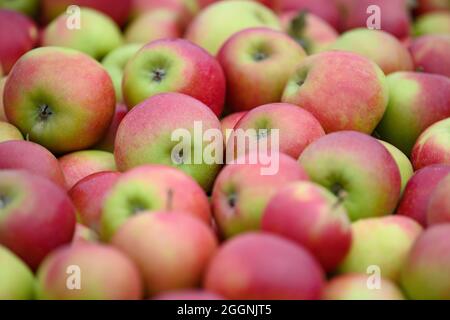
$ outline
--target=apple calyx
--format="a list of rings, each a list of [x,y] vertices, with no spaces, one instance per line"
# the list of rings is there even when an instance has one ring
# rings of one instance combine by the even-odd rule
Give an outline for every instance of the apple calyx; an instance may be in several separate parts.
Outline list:
[[[230,208],[234,208],[236,204],[237,200],[237,194],[233,192],[231,193],[227,196],[227,203]]]
[[[11,201],[11,199],[5,195],[0,195],[0,209],[2,209],[6,208]]]
[[[46,121],[53,113],[50,107],[46,104],[43,104],[39,106],[39,119],[42,121]]]
[[[165,69],[160,68],[156,68],[151,72],[152,76],[152,81],[159,82],[161,82],[164,78],[166,74],[166,73]]]
[[[258,51],[254,53],[253,56],[254,61],[258,61],[257,62],[264,60],[268,58],[268,55],[266,53],[259,51]]]
[[[335,209],[341,205],[346,199],[348,195],[348,193],[340,183],[336,183],[332,185],[330,189],[333,194],[337,197],[337,199],[333,206],[333,209]]]

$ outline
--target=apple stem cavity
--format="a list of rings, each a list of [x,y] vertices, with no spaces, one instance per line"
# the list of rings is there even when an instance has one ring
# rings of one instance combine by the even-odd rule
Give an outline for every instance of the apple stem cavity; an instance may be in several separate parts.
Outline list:
[[[227,202],[229,206],[229,207],[234,208],[236,204],[237,200],[237,195],[236,193],[232,193],[228,195]]]
[[[50,107],[46,104],[43,104],[39,106],[39,116],[40,120],[44,121],[48,120],[48,119],[53,113]]]
[[[4,209],[10,202],[10,198],[5,195],[0,195],[0,209]]]
[[[340,183],[336,183],[331,186],[331,190],[333,194],[337,197],[337,200],[333,206],[333,209],[335,209],[341,205],[346,199],[348,195],[348,193],[343,187]]]
[[[161,82],[164,78],[166,74],[166,71],[163,69],[161,68],[157,68],[152,71],[152,81],[159,82]]]

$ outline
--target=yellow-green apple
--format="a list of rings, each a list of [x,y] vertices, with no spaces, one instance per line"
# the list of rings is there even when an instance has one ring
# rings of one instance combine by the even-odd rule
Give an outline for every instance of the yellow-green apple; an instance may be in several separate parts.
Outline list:
[[[220,122],[210,108],[198,100],[187,95],[178,93],[163,93],[152,97],[132,109],[121,122],[117,131],[114,153],[118,170],[123,171],[144,164],[163,164],[177,167],[191,176],[206,190],[210,190],[216,176],[222,165],[216,161],[211,162],[202,156],[208,154],[207,149],[210,145],[203,141],[203,133],[209,130],[221,130]],[[188,142],[178,141],[177,133],[189,134]],[[185,148],[179,150],[179,154],[174,154],[181,142]],[[202,159],[197,159],[195,155],[198,150]],[[192,153],[187,150],[188,144]],[[220,145],[219,141],[214,141]]]
[[[15,11],[0,9],[0,63],[5,74],[8,74],[15,63],[20,57],[36,45],[38,38],[38,30],[35,24],[31,19],[24,15]]]
[[[323,291],[322,298],[324,300],[404,300],[405,298],[400,288],[395,283],[388,279],[384,278],[379,279],[379,287],[370,288],[368,284],[370,280],[370,275],[353,273],[334,276],[326,285]]]
[[[300,45],[285,33],[267,28],[249,28],[233,34],[223,45],[218,53],[217,58],[223,68],[227,82],[227,104],[237,111],[249,110],[261,105],[280,101],[283,90],[293,71],[307,55]]]
[[[152,298],[154,300],[223,300],[224,298],[217,294],[207,291],[203,289],[186,289],[184,290],[179,290],[169,291],[158,295]]]
[[[221,246],[209,266],[205,276],[204,287],[208,290],[221,295],[227,299],[236,300],[270,300],[274,299],[293,300],[305,300],[320,299],[321,291],[324,285],[324,273],[319,264],[307,250],[291,241],[272,234],[251,232],[235,237]]]
[[[0,245],[0,300],[31,300],[34,296],[34,290],[35,280],[32,271],[15,254],[5,247]]]
[[[282,98],[282,102],[295,104],[311,112],[319,121],[326,132],[331,132],[345,130],[354,130],[369,133],[373,131],[384,114],[388,100],[388,91],[385,76],[382,71],[375,63],[364,57],[350,52],[332,51],[317,54],[306,58],[299,66],[291,77],[286,86]]]
[[[395,161],[399,169],[401,178],[401,193],[403,193],[407,183],[414,173],[413,167],[408,157],[400,150],[391,144],[381,140],[379,140],[386,148],[389,152]]]
[[[450,79],[443,76],[438,75],[414,72],[399,72],[391,74],[387,77],[387,81],[389,89],[389,104],[383,117],[376,130],[376,132],[381,139],[394,145],[407,155],[410,155],[414,144],[419,136],[427,127],[440,120],[450,117]]]
[[[68,193],[77,211],[78,222],[92,229],[97,232],[100,232],[100,227],[103,203],[108,193],[120,176],[120,173],[111,171],[107,171],[103,172],[100,172],[89,175],[79,181],[70,189]]]
[[[8,122],[0,121],[0,143],[2,142],[14,140],[23,140],[23,137],[20,131],[16,127],[9,123]]]
[[[64,189],[66,189],[66,184],[64,175],[57,159],[50,151],[38,144],[29,141],[15,140],[16,141],[11,141],[0,143],[0,170],[9,169],[25,170],[33,174],[47,178]]]
[[[427,299],[438,300],[450,300],[450,273],[447,271],[450,270],[450,223],[433,226],[424,231],[422,235],[417,240],[410,252],[401,274],[401,284],[408,298],[422,300]]]
[[[427,211],[427,224],[430,225],[444,223],[450,223],[450,174],[448,174],[436,187],[433,191],[430,197],[428,206]]]
[[[443,179],[450,173],[450,166],[446,165],[431,165],[417,171],[415,173],[408,182],[404,191],[403,195],[396,211],[396,215],[403,215],[414,219],[424,227],[427,227],[427,210],[429,203],[430,197],[433,191],[439,183]]]
[[[50,23],[46,27],[42,34],[42,46],[52,46],[65,47],[75,49],[85,53],[98,60],[100,60],[110,52],[121,45],[123,41],[119,28],[111,18],[100,12],[89,8],[81,8],[79,15],[80,15],[79,27],[70,25],[70,16],[65,13],[61,14]]]
[[[124,38],[127,43],[147,43],[157,39],[172,38],[179,38],[182,36],[181,27],[179,23],[178,15],[176,11],[165,9],[157,9],[143,13],[132,21],[127,27],[124,33]]]
[[[239,158],[225,166],[218,176],[214,184],[212,195],[212,206],[214,217],[221,235],[227,238],[246,231],[260,229],[262,216],[267,204],[272,196],[282,187],[291,182],[302,180],[308,180],[308,176],[293,158],[281,153],[276,155],[278,158],[278,167],[274,174],[263,174],[262,170],[265,166],[262,162],[250,163]]]
[[[142,298],[143,292],[143,287],[140,275],[137,267],[132,260],[119,250],[110,245],[80,242],[74,245],[64,246],[54,251],[46,257],[37,272],[36,294],[38,299],[53,300],[133,300]]]
[[[94,149],[102,150],[110,152],[114,151],[115,138],[117,133],[118,127],[120,123],[123,119],[128,111],[128,108],[123,103],[117,103],[115,111],[114,116],[109,127],[106,132],[103,136],[101,140],[94,146]]]
[[[422,227],[414,220],[404,216],[387,216],[360,220],[352,224],[352,235],[353,239],[350,251],[338,268],[340,273],[367,273],[370,268],[374,266],[379,268],[380,275],[395,282],[399,280],[401,269],[407,258],[408,254],[416,240],[422,231]]]
[[[296,159],[297,159],[306,147],[314,141],[325,135],[324,131],[318,120],[309,112],[294,105],[286,103],[272,103],[257,107],[247,112],[234,127],[234,132],[230,137],[236,145],[237,139],[239,139],[240,129],[245,131],[251,129],[255,129],[248,135],[250,147],[253,139],[256,146],[265,139],[269,149],[271,146],[271,133],[273,129],[278,130],[278,144],[280,152],[284,153]],[[267,130],[265,134],[261,134],[261,130]],[[231,143],[229,141],[227,148]]]
[[[71,243],[73,244],[89,242],[98,242],[99,238],[98,234],[95,231],[80,223],[76,223],[75,230],[73,238]]]
[[[0,121],[7,121],[6,115],[4,110],[3,97],[4,88],[6,81],[7,77],[4,77],[0,79]]]
[[[450,3],[446,0],[419,0],[417,4],[418,4],[416,11],[419,13],[423,13],[437,11],[446,11],[450,10]]]
[[[102,61],[102,64],[109,74],[113,82],[116,95],[117,102],[123,102],[122,91],[122,86],[123,72],[126,64],[133,56],[142,46],[142,44],[135,44],[128,44],[117,48],[112,51],[105,56]]]
[[[362,55],[375,62],[383,71],[386,75],[398,71],[412,71],[414,67],[412,58],[406,47],[396,38],[385,31],[377,30],[373,30],[362,28],[358,28],[346,32],[339,37],[330,47],[331,50],[340,50],[353,52]]]
[[[292,240],[308,249],[317,259],[321,264],[325,271],[333,271],[344,258],[348,252],[352,243],[351,224],[346,210],[342,205],[340,200],[328,190],[311,182],[293,182],[280,189],[270,200],[265,209],[262,219],[262,230],[274,233]]]
[[[399,199],[401,188],[401,178],[399,169],[394,159],[386,148],[374,138],[362,133],[350,131],[341,131],[324,136],[309,145],[300,156],[299,161],[313,182],[320,184],[336,195],[347,209],[349,216],[352,221],[365,218],[387,215],[393,212]]]
[[[217,116],[221,114],[225,97],[225,78],[222,68],[216,59],[203,49],[184,39],[162,39],[151,42],[138,51],[129,61],[124,70],[122,87],[124,100],[130,109],[150,97],[160,93],[169,92],[177,92],[192,96],[207,105]]]
[[[267,27],[277,30],[281,30],[280,22],[276,15],[269,9],[263,5],[253,1],[235,0],[231,1],[220,1],[210,5],[199,13],[190,24],[186,32],[185,37],[189,40],[201,46],[214,55],[218,52],[223,43],[232,35],[237,32],[247,28],[258,27]],[[235,16],[239,13],[238,17]]]
[[[200,285],[202,277],[212,257],[215,253],[218,245],[217,240],[212,230],[205,224],[199,220],[190,216],[184,212],[170,211],[161,211],[152,213],[145,213],[132,217],[120,227],[110,242],[130,257],[137,265],[143,278],[147,295],[150,296],[172,290],[193,288]]]
[[[326,48],[338,38],[338,32],[324,20],[323,20],[317,16],[306,11],[302,11],[299,13],[296,11],[288,11],[280,14],[281,22],[284,30],[299,43],[300,43],[307,53],[310,54],[318,53]]]
[[[69,6],[74,5],[91,8],[99,11],[111,17],[117,24],[121,25],[125,24],[128,20],[131,7],[131,2],[134,0],[41,0],[41,9],[42,19],[45,24],[51,21],[61,14],[65,12]]]
[[[31,140],[37,142],[53,152],[60,153],[68,152],[87,148],[99,141],[109,126],[114,114],[115,102],[114,88],[110,77],[100,64],[90,57],[80,52],[65,48],[48,47],[35,49],[27,53],[18,61],[8,77],[5,85],[4,98],[5,113],[10,123],[19,128],[23,134]]]
[[[411,158],[415,171],[433,164],[445,164],[450,165],[450,116],[449,118],[436,122],[425,130],[418,138],[413,148]],[[446,102],[450,108],[450,99]]]
[[[450,12],[431,12],[418,17],[414,25],[414,31],[416,36],[426,35],[433,34],[450,34]]]
[[[72,240],[75,227],[75,211],[70,199],[62,188],[42,177],[20,170],[1,170],[0,177],[0,244],[6,246],[28,264],[32,269],[36,269],[47,254],[59,246],[68,243]]]
[[[448,35],[428,35],[419,37],[413,40],[409,48],[414,61],[415,69],[421,71],[428,73],[440,74],[445,76],[450,77],[450,57],[448,53],[450,50],[450,34]]]
[[[12,10],[21,12],[22,13],[31,16],[35,16],[35,15],[38,11],[40,3],[40,0],[13,0],[15,1],[7,0],[0,0],[0,8]]]
[[[222,133],[224,140],[225,146],[227,142],[232,133],[232,131],[238,122],[247,112],[248,111],[240,111],[242,112],[237,112],[230,114],[220,120]]]
[[[211,221],[210,205],[207,196],[200,186],[190,177],[179,170],[168,166],[158,165],[146,165],[132,169],[121,175],[110,189],[105,196],[103,203],[103,209],[101,215],[101,235],[103,239],[109,239],[126,220],[132,216],[138,214],[143,211],[169,210],[179,211],[198,218],[206,224],[210,225]]]
[[[80,180],[94,173],[106,171],[115,171],[116,167],[113,153],[99,150],[83,150],[64,155],[63,157],[59,158],[59,164],[64,174],[68,189],[72,188]]]

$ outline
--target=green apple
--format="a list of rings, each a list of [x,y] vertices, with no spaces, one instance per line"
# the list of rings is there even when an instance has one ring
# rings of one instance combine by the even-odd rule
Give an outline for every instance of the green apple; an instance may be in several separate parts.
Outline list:
[[[416,36],[431,34],[450,34],[450,12],[432,12],[419,16],[417,19],[414,26],[414,31]]]
[[[381,140],[379,140],[386,148],[394,159],[399,169],[401,177],[401,187],[402,193],[405,188],[407,183],[414,173],[414,170],[412,165],[410,161],[406,155],[400,150],[391,144]]]

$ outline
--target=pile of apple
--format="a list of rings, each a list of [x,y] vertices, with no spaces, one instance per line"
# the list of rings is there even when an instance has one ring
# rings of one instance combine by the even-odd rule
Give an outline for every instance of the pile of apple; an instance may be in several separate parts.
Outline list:
[[[450,299],[450,2],[446,0],[417,0],[414,9],[408,0],[47,0],[0,1],[0,177],[0,299],[446,299]],[[264,163],[174,163],[170,154],[175,144],[170,134],[178,129],[194,130],[194,122],[201,122],[203,130],[256,129],[279,130],[279,164],[274,175],[261,174]],[[368,6],[379,8],[381,30],[367,29]],[[192,148],[207,149],[207,142],[196,139]],[[233,136],[222,138],[227,149]],[[255,135],[249,138],[259,140],[271,137]]]

